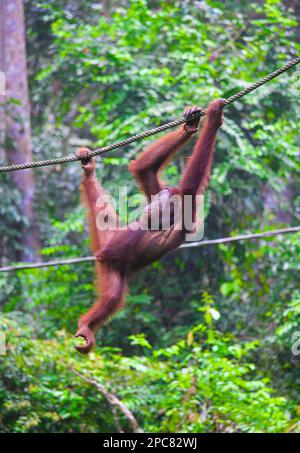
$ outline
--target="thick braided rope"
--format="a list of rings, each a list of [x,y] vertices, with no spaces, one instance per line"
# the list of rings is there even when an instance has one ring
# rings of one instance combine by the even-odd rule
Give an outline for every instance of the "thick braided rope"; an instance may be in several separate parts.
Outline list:
[[[253,91],[264,84],[277,77],[292,67],[300,63],[300,57],[297,57],[278,69],[266,76],[260,79],[256,82],[248,86],[248,87],[232,96],[226,99],[226,105],[230,104],[234,102],[238,99],[244,96]]]
[[[189,120],[205,115],[205,110],[201,110],[193,114],[186,118],[181,118],[141,133],[107,146],[95,149],[96,150],[90,152],[89,156],[91,157],[108,152],[142,139],[156,134],[184,123]],[[226,100],[225,105],[231,104],[238,99],[244,96],[283,73],[292,67],[300,63],[300,57],[297,57],[275,71],[253,83],[243,90],[230,97]],[[0,167],[0,173],[15,171],[59,164],[72,162],[80,160],[75,154],[59,158],[32,162],[21,164]]]
[[[90,152],[88,156],[93,157],[99,155],[129,144],[139,140],[158,133],[181,124],[186,122],[186,118],[182,118],[146,131],[110,145],[102,147]],[[69,155],[61,158],[53,159],[46,160],[14,165],[8,166],[0,167],[0,172],[7,172],[26,169],[53,165],[67,163],[76,161],[80,160],[75,154],[73,155]],[[188,117],[189,120],[193,118],[197,118],[204,115],[204,113],[202,110]]]

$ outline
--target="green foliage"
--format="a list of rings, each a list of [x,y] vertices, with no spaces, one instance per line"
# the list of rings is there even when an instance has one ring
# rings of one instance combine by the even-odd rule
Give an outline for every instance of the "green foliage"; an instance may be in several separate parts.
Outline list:
[[[108,402],[91,387],[74,375],[71,370],[76,370],[88,377],[94,377],[111,392],[115,393],[137,417],[144,430],[148,432],[230,432],[234,431],[249,432],[276,432],[288,429],[291,422],[287,412],[287,404],[284,398],[274,396],[266,378],[259,377],[255,366],[246,359],[248,352],[256,348],[255,343],[235,344],[232,338],[221,335],[210,323],[208,328],[204,323],[194,327],[187,337],[167,348],[153,349],[144,336],[131,336],[132,344],[146,347],[145,352],[129,357],[112,348],[99,348],[86,359],[74,354],[73,341],[62,331],[58,331],[48,340],[41,340],[36,337],[34,320],[29,317],[21,320],[12,313],[9,317],[1,317],[1,325],[7,339],[7,355],[0,360],[0,395],[1,413],[0,426],[2,431],[25,432],[98,432],[114,432],[116,428]],[[126,420],[121,421],[126,428]]]
[[[40,2],[40,19],[52,29],[52,45],[48,65],[44,61],[39,72],[32,68],[36,83],[31,87],[38,98],[41,90],[49,95],[49,104],[57,125],[66,124],[74,134],[93,138],[93,145],[105,145],[179,116],[187,104],[206,105],[211,98],[218,96],[228,96],[283,64],[291,54],[300,51],[296,36],[298,23],[292,11],[283,3],[270,1],[235,4],[236,15],[232,16],[232,2],[184,2],[161,2],[158,7],[147,1],[122,1],[105,11],[103,6],[96,15],[90,3],[77,7],[76,13],[70,8],[63,8],[60,1]],[[257,228],[254,219],[264,215],[261,191],[265,184],[271,185],[278,194],[286,183],[299,176],[299,147],[297,142],[299,117],[297,105],[297,79],[293,78],[293,70],[285,74],[229,107],[226,112],[226,119],[220,135],[212,178],[206,200],[207,211],[211,217],[210,233],[212,237],[229,229],[240,228],[240,214],[247,219],[247,227]],[[105,158],[101,167],[101,178],[114,196],[118,187],[126,185],[132,194],[136,189],[123,165],[149,141],[144,140],[124,149],[112,165],[113,154]],[[181,156],[167,172],[167,181],[175,185],[184,162]],[[51,82],[55,78],[57,96],[52,100]]]
[[[225,246],[182,249],[156,263],[132,281],[126,307],[98,333],[96,352],[84,359],[75,353],[70,335],[75,332],[78,317],[95,301],[92,263],[0,275],[1,332],[8,334],[8,354],[0,358],[0,430],[19,432],[109,432],[118,430],[111,408],[103,396],[72,373],[70,367],[100,381],[107,389],[116,393],[135,415],[145,431],[221,432],[238,431],[278,432],[299,430],[300,398],[299,357],[292,353],[293,337],[299,330],[299,234],[261,241],[241,242]],[[59,157],[72,152],[79,145],[104,145],[180,116],[185,106],[190,104],[205,105],[216,96],[229,96],[283,64],[299,51],[299,12],[294,1],[275,0],[253,1],[154,2],[143,0],[125,0],[105,2],[48,0],[26,3],[26,17],[35,159]],[[226,109],[224,125],[218,140],[213,174],[205,200],[205,234],[211,238],[299,223],[299,87],[296,71],[290,71]],[[42,257],[51,259],[89,254],[83,211],[79,206],[80,165],[50,166],[36,172],[36,216],[42,244]],[[19,196],[10,179],[1,176],[0,249],[3,264],[18,259],[20,226],[24,220],[18,215]],[[104,185],[115,196],[118,187],[126,186],[131,195],[138,191],[125,166],[149,141],[145,140],[98,159],[98,172]],[[178,182],[190,144],[167,169],[166,180],[172,185]],[[128,431],[127,421],[121,418],[122,426]]]
[[[181,2],[161,3],[160,8],[152,8],[148,2],[133,0],[120,5],[108,17],[100,15],[96,23],[90,23],[68,16],[64,10],[55,13],[52,29],[57,55],[50,65],[37,74],[37,80],[42,83],[53,76],[66,82],[62,87],[62,102],[56,105],[57,119],[67,114],[72,107],[77,112],[73,125],[78,128],[87,127],[102,145],[137,131],[137,126],[143,129],[179,114],[187,103],[205,105],[212,97],[231,94],[234,89],[240,88],[283,63],[287,57],[282,50],[286,47],[296,52],[297,44],[291,41],[297,22],[281,3],[267,1],[263,4],[249,3],[246,14],[231,15],[231,10],[219,2],[208,2],[200,7],[194,2],[186,2],[183,8]],[[270,177],[286,175],[286,164],[299,171],[295,158],[298,151],[295,140],[298,113],[289,82],[292,74],[287,74],[244,99],[229,110],[223,132],[225,159],[232,172],[240,169],[264,179],[268,170]],[[88,100],[78,104],[74,94],[74,90]],[[219,176],[217,181],[220,194],[223,190]],[[272,48],[269,43],[276,39],[276,48]],[[284,167],[278,172],[282,156]],[[291,119],[290,108],[295,112],[295,118]],[[51,5],[43,4],[46,8],[52,10]],[[164,40],[156,39],[163,34]],[[277,145],[274,151],[274,141]]]
[[[276,243],[271,238],[259,247],[252,245],[232,247],[222,246],[223,260],[227,268],[225,279],[220,288],[223,298],[220,302],[222,309],[223,319],[227,318],[222,327],[227,330],[233,328],[242,338],[249,335],[261,339],[261,352],[255,359],[263,369],[267,370],[269,377],[276,376],[276,385],[282,389],[287,389],[294,398],[299,401],[300,382],[299,377],[299,360],[292,354],[293,338],[293,333],[299,331],[300,320],[299,311],[299,291],[294,276],[299,274],[299,261],[300,247],[299,234],[287,237],[277,238]]]

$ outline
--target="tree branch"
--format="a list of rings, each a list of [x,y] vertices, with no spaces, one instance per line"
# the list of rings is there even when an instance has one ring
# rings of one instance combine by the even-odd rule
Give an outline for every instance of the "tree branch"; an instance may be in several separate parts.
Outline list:
[[[71,372],[86,382],[94,386],[106,399],[110,405],[112,410],[113,415],[117,426],[120,432],[124,432],[121,427],[117,413],[116,409],[119,409],[129,423],[134,433],[142,433],[143,431],[139,425],[134,415],[133,414],[117,396],[111,393],[101,384],[93,378],[88,378],[78,372],[72,368],[69,368]]]

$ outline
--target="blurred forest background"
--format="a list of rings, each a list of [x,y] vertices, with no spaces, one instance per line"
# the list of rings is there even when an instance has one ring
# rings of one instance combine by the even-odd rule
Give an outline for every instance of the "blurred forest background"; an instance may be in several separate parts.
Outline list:
[[[299,233],[280,237],[215,246],[178,250],[143,272],[133,280],[125,309],[99,332],[96,351],[83,358],[74,349],[77,319],[94,301],[92,263],[0,274],[1,335],[7,342],[6,355],[0,356],[0,432],[110,432],[142,430],[150,432],[300,432],[300,356],[292,352],[293,337],[300,330]],[[77,145],[102,146],[181,116],[185,105],[206,105],[213,97],[227,97],[300,54],[300,4],[295,0],[160,1],[156,0],[65,0],[38,1],[0,0],[0,68],[7,76],[7,97],[1,96],[0,125],[0,162],[4,164],[58,157],[75,152]],[[289,71],[226,109],[224,125],[218,139],[213,175],[205,200],[205,238],[209,239],[300,224],[299,161],[299,73],[298,69]],[[90,254],[84,211],[79,202],[80,163],[76,163],[0,175],[0,258],[2,267],[8,263],[80,256]],[[148,139],[97,159],[98,174],[111,194],[116,194],[119,186],[127,186],[132,196],[138,189],[127,171],[128,161],[154,139]],[[173,185],[178,179],[189,145],[167,170],[166,179]],[[105,392],[114,393],[135,417],[134,424]]]

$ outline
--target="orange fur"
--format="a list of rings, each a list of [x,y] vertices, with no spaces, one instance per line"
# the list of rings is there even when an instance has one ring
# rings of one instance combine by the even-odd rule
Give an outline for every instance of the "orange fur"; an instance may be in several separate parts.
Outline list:
[[[159,231],[143,231],[139,229],[134,231],[129,228],[99,231],[96,222],[97,215],[104,209],[109,209],[111,215],[117,220],[117,215],[113,208],[104,203],[105,192],[95,177],[95,164],[93,159],[88,159],[88,149],[82,148],[76,152],[82,163],[84,172],[82,184],[82,190],[84,202],[88,210],[88,216],[92,250],[98,259],[96,267],[97,288],[100,294],[96,303],[87,313],[80,318],[78,336],[84,337],[88,343],[84,346],[76,346],[80,352],[87,353],[95,345],[94,333],[105,321],[123,305],[126,291],[128,277],[171,250],[178,247],[184,241],[184,231],[175,232],[171,229],[164,234]],[[151,196],[158,194],[164,187],[163,182],[159,179],[158,175],[177,151],[185,145],[196,131],[200,120],[196,119],[188,122],[177,130],[161,138],[139,155],[137,159],[130,163],[129,169],[136,179],[142,190],[150,202]],[[223,100],[211,102],[206,112],[206,121],[183,175],[179,189],[170,188],[166,189],[171,196],[174,192],[183,195],[188,194],[195,196],[199,193],[203,193],[209,180],[213,158],[214,146],[217,133],[222,123]],[[195,108],[187,110],[187,114],[195,112]]]

